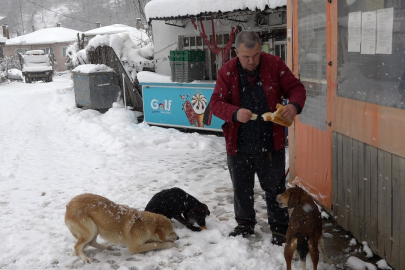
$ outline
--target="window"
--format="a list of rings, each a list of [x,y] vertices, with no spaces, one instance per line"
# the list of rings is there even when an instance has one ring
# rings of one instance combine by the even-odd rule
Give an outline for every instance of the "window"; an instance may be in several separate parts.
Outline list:
[[[275,42],[274,51],[274,55],[278,56],[282,58],[285,63],[286,61],[286,51],[287,43],[283,41],[282,42],[278,41]]]
[[[198,46],[202,46],[203,41],[202,43],[202,37],[201,36],[197,36],[196,40],[197,42],[196,46],[197,45]]]
[[[190,46],[189,37],[183,37],[183,47],[185,48]]]
[[[404,44],[405,30],[403,23],[405,20],[404,5],[404,1],[370,1],[357,1],[356,5],[350,5],[343,0],[338,6],[338,61],[337,65],[338,79],[338,88],[337,92],[338,96],[365,102],[401,109],[405,110],[405,81]],[[349,33],[348,24],[348,15],[353,12],[376,12],[383,11],[389,8],[394,8],[393,17],[393,36],[390,44],[393,52],[385,54],[376,50],[373,54],[366,54],[359,51],[349,51],[348,44]]]
[[[61,51],[63,51],[61,53],[62,57],[66,57],[67,56],[66,51],[67,51],[67,47],[61,47]]]
[[[298,1],[298,22],[299,64],[299,70],[301,81],[304,85],[307,91],[307,96],[305,108],[300,116],[300,121],[315,128],[325,131],[327,130],[327,99],[326,56],[326,28],[327,24],[325,15],[326,13],[326,1],[322,0],[314,0],[312,1]],[[280,53],[282,49],[280,46]]]
[[[229,42],[230,35],[228,34],[224,34],[223,36],[224,40],[224,44],[227,44],[228,40]],[[236,38],[236,35],[235,36]]]
[[[190,37],[190,47],[196,46],[196,37]]]
[[[217,35],[216,34],[216,39],[217,45],[223,45],[224,44],[223,41],[223,35],[221,34]]]

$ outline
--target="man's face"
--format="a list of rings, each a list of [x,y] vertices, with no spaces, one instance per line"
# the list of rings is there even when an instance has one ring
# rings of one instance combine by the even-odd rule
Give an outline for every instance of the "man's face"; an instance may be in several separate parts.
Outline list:
[[[238,49],[235,49],[235,51],[243,68],[247,69],[248,71],[252,71],[256,68],[255,67],[259,65],[260,59],[261,47],[259,43],[255,43],[257,44],[251,49],[246,48],[245,44],[243,42],[239,47]]]

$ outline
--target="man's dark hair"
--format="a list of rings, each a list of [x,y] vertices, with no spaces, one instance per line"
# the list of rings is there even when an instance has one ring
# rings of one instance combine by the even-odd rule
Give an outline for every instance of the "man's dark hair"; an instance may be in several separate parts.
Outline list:
[[[237,50],[242,43],[243,43],[247,49],[253,49],[257,43],[261,44],[261,41],[259,36],[256,32],[250,31],[241,31],[237,36],[235,40],[235,46]]]

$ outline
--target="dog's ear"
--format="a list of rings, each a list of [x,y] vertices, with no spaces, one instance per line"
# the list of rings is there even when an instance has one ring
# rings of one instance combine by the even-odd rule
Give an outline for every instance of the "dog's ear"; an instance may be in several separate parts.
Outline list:
[[[210,214],[210,212],[208,206],[205,204],[203,204],[204,209],[205,211],[205,213],[208,217]]]
[[[156,234],[161,241],[164,242],[166,241],[166,237],[165,230],[161,227],[157,227],[156,232]]]
[[[300,194],[299,189],[294,188],[292,189],[291,189],[288,202],[288,208],[293,208],[300,203]]]

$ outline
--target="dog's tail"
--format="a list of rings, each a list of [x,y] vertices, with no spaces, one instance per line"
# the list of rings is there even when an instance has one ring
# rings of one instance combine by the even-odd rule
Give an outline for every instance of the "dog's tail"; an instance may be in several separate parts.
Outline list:
[[[308,240],[306,237],[300,237],[298,238],[297,239],[297,251],[300,257],[301,261],[305,261],[306,259],[306,257],[309,251]]]

